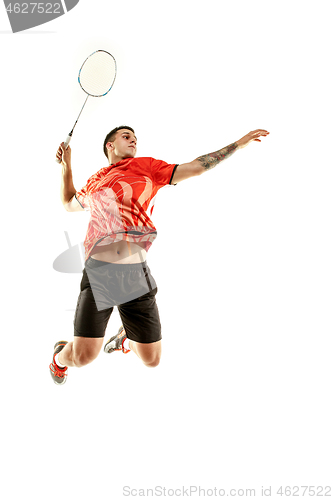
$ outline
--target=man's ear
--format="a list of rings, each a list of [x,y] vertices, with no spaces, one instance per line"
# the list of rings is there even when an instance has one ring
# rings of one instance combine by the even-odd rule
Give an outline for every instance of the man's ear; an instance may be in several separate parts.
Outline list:
[[[112,142],[108,142],[106,145],[106,149],[109,151],[112,151],[114,148],[114,146]]]

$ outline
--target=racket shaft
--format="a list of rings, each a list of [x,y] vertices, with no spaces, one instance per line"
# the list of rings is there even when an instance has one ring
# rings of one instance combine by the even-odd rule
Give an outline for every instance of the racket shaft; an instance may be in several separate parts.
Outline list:
[[[75,123],[72,130],[68,135],[64,144],[66,149],[67,149],[67,145],[68,146],[72,136],[72,134],[77,123],[79,119],[83,109],[88,99],[89,95],[87,95],[87,96],[82,107]],[[61,160],[56,159],[57,163],[61,163]]]

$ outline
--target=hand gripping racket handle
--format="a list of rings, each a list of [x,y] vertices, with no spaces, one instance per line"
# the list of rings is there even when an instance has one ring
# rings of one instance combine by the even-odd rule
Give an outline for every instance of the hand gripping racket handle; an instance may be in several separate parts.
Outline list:
[[[72,136],[70,135],[72,134],[69,134],[66,139],[64,143],[65,149],[67,149],[67,147],[69,144]],[[56,162],[60,164],[61,162],[61,160],[58,160],[56,157]]]

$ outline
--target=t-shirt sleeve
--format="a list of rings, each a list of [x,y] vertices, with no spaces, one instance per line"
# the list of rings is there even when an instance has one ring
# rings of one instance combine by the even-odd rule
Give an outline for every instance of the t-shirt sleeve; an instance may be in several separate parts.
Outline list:
[[[159,187],[161,187],[172,183],[173,177],[178,164],[169,164],[161,160],[157,160],[152,158],[151,161],[151,172],[154,183]]]
[[[76,198],[78,202],[84,210],[90,210],[90,208],[88,200],[87,189],[87,185],[80,190],[81,191],[76,192],[75,197]]]

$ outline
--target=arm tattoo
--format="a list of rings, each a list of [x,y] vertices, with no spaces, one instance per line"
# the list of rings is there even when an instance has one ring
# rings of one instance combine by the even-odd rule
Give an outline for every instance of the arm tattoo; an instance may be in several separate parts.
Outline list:
[[[235,152],[237,148],[237,145],[238,144],[234,143],[220,150],[197,158],[197,160],[201,163],[205,170],[209,170],[213,168],[219,163],[223,160],[228,158]]]

